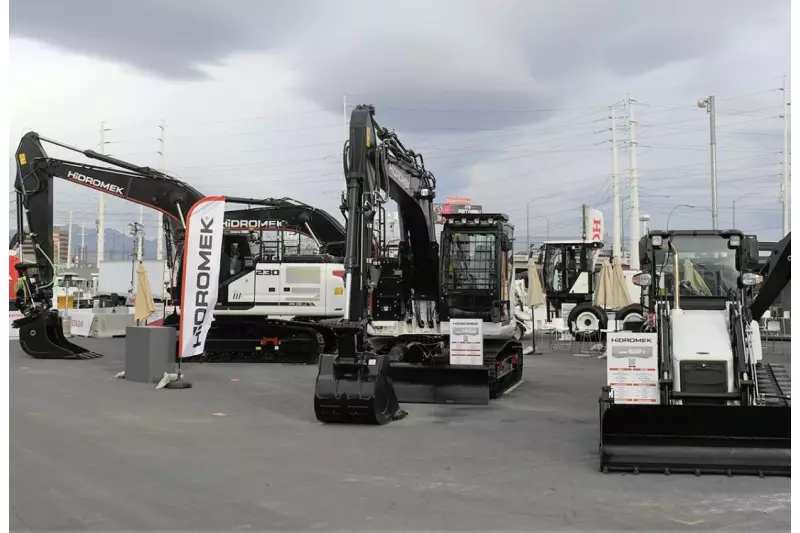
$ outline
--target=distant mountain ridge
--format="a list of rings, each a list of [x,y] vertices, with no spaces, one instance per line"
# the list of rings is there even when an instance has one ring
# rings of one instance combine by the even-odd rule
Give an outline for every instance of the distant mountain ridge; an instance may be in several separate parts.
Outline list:
[[[135,250],[134,241],[131,236],[114,229],[106,228],[104,242],[104,260],[121,260],[130,259],[131,252]],[[83,239],[87,249],[86,258],[89,263],[95,263],[97,250],[97,233],[94,228],[90,229],[86,227]],[[144,238],[143,243],[143,259],[156,259],[156,240]],[[82,239],[81,234],[82,230],[81,226],[73,224],[72,229],[72,256],[77,255]],[[64,232],[68,233],[68,224],[60,227]],[[9,230],[9,241],[17,231]]]

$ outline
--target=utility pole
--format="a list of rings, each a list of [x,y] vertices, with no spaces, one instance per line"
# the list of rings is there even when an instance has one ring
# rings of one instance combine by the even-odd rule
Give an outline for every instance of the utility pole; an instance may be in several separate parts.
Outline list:
[[[343,118],[344,138],[345,142],[349,138],[348,123],[348,114],[347,99],[346,94],[343,94]]]
[[[629,257],[630,255],[629,265],[632,270],[639,270],[639,250],[638,243],[640,236],[638,176],[638,172],[636,154],[636,124],[634,112],[634,107],[635,101],[628,95],[627,99],[630,136],[630,145],[629,149],[630,163],[630,205],[631,209],[630,222],[630,238]]]
[[[104,198],[105,194],[101,192],[99,197],[97,225],[97,264],[104,260]],[[105,138],[105,132],[109,130],[105,127],[105,123],[103,120],[100,127],[100,153],[105,155],[105,147],[106,143]]]
[[[781,187],[783,223],[782,224],[783,236],[785,236],[791,231],[790,222],[790,212],[789,214],[790,194],[789,161],[789,129],[790,125],[789,110],[789,90],[787,82],[787,76],[784,74],[783,87],[783,120],[784,124],[783,145],[782,187]]]
[[[716,109],[715,104],[715,96],[712,95],[698,102],[698,107],[705,108],[709,116],[711,168],[711,182],[712,204],[712,229],[717,230],[718,226],[717,188],[716,151],[716,132],[715,113]]]
[[[130,234],[133,238],[134,242],[138,242],[141,237],[141,233],[143,232],[143,227],[141,223],[136,222],[128,224],[130,230]],[[138,256],[135,250],[132,250],[131,255],[132,260],[131,283],[130,294],[133,295],[135,288],[135,266],[137,262]]]
[[[69,215],[69,221],[67,245],[67,265],[68,269],[72,262],[72,234],[73,216],[73,212],[74,211],[70,210]]]
[[[157,214],[157,223],[156,234],[157,238],[156,251],[156,259],[160,261],[163,257],[163,215],[160,211]],[[160,130],[160,135],[159,139],[160,145],[159,156],[159,168],[161,172],[166,172],[165,163],[165,121],[161,119]]]
[[[615,263],[619,263],[621,256],[621,226],[620,199],[619,180],[618,157],[616,131],[616,119],[614,105],[611,108],[611,129],[612,137],[611,141],[612,157],[612,190],[613,212],[612,256]]]
[[[586,230],[586,218],[587,206],[586,204],[582,204],[581,231],[582,242],[586,242],[587,237]]]
[[[81,251],[79,255],[79,264],[84,265],[86,262],[86,258],[85,235],[85,223],[81,223]]]
[[[136,257],[137,261],[141,261],[143,254],[143,232],[139,232],[137,236],[136,247]],[[139,212],[139,223],[140,227],[143,227],[143,219],[144,215],[143,206],[140,205]]]

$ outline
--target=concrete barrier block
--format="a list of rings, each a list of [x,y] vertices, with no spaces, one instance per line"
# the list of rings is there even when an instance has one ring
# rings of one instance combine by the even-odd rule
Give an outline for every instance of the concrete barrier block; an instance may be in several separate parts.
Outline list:
[[[159,382],[163,377],[165,372],[174,373],[176,365],[175,361],[176,333],[175,328],[169,327],[143,326],[131,326],[126,328],[125,375],[125,380],[152,384]]]

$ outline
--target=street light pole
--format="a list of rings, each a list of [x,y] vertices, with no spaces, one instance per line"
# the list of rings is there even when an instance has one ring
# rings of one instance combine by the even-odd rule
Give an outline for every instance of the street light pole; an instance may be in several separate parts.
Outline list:
[[[678,209],[682,207],[685,207],[690,209],[694,209],[696,207],[692,204],[680,204],[673,207],[673,208],[670,212],[667,219],[666,225],[666,229],[668,232],[669,228],[669,225],[672,214]]]
[[[712,211],[712,228],[717,231],[718,227],[717,187],[716,150],[715,97],[713,95],[698,101],[698,107],[706,109],[709,115],[711,163],[711,175]]]
[[[736,224],[736,214],[735,210],[737,202],[749,195],[742,195],[732,201],[732,220],[733,228],[731,229],[737,229]]]

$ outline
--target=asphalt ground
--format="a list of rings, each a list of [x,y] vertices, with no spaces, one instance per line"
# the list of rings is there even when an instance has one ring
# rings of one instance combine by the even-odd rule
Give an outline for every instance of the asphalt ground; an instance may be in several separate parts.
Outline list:
[[[524,384],[488,406],[404,405],[408,418],[382,427],[322,425],[313,414],[314,366],[227,364],[186,364],[183,371],[195,387],[185,390],[155,390],[154,386],[113,378],[124,366],[124,340],[73,339],[76,343],[107,355],[101,359],[81,361],[36,360],[24,354],[16,341],[10,341],[10,530],[193,531],[267,530],[410,531],[625,531],[629,530],[730,531],[790,531],[790,479],[776,478],[599,473],[598,455],[598,395],[605,376],[605,361],[556,353],[526,357]],[[768,359],[789,362],[788,343],[782,355]]]

